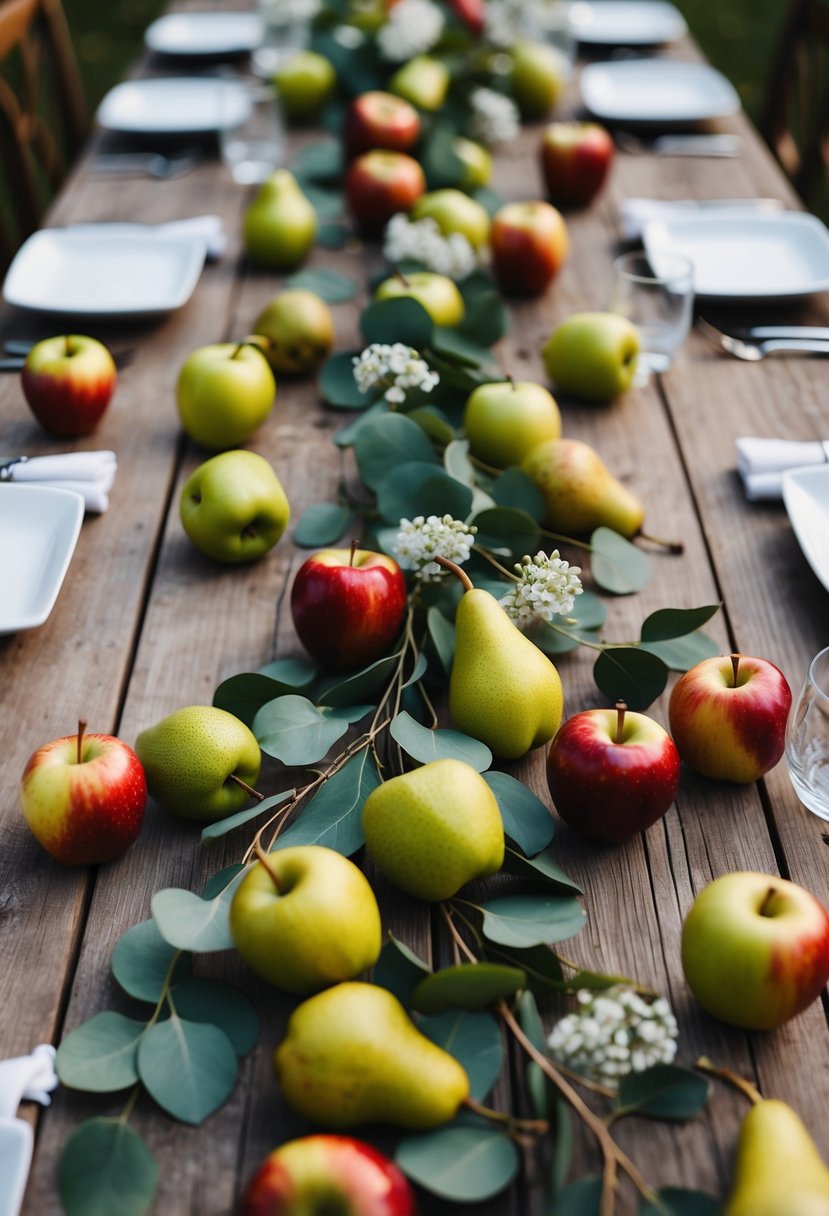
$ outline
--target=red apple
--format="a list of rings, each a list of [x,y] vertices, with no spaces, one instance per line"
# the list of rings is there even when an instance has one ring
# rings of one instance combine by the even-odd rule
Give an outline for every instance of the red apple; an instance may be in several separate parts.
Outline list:
[[[669,705],[670,729],[682,759],[691,768],[708,777],[742,783],[753,782],[776,765],[784,752],[786,724],[792,701],[791,689],[783,673],[769,660],[734,654],[705,659],[680,677],[671,694]]]
[[[317,1134],[290,1141],[269,1154],[252,1180],[247,1191],[241,1216],[322,1216],[326,1213],[341,1213],[345,1216],[416,1216],[414,1196],[408,1182],[396,1165],[369,1144],[350,1137],[328,1134]]]
[[[401,211],[407,211],[426,189],[425,175],[418,162],[405,153],[381,150],[372,150],[361,155],[350,164],[345,181],[345,192],[349,210],[361,232],[368,236],[379,236],[391,216]]]
[[[614,144],[608,132],[599,124],[584,122],[555,122],[547,126],[543,135],[540,150],[541,166],[549,197],[558,206],[584,207],[597,195],[605,180],[614,154]]]
[[[76,437],[86,435],[93,431],[106,409],[116,386],[117,374],[115,363],[108,349],[94,338],[78,335],[68,335],[45,339],[33,346],[28,355],[21,373],[21,383],[24,395],[35,417],[46,430],[59,437]]]
[[[620,701],[615,710],[590,710],[573,715],[561,726],[551,743],[547,760],[548,785],[557,811],[565,821],[585,835],[604,843],[619,843],[646,829],[663,816],[676,797],[679,785],[680,761],[676,747],[667,732],[657,722],[643,714],[631,712]]]
[[[484,0],[449,0],[449,6],[452,11],[475,36],[482,34],[486,23],[485,4]]]
[[[144,770],[134,751],[119,738],[102,734],[85,734],[86,723],[81,720],[77,734],[55,740],[38,749],[27,762],[21,781],[20,802],[25,819],[38,841],[56,860],[69,865],[89,865],[103,863],[119,857],[136,840],[143,818],[147,792]]]
[[[699,1003],[712,1015],[732,1025],[753,1029],[772,1029],[802,1011],[818,997],[829,980],[829,914],[810,892],[778,876],[738,871],[716,879],[700,892],[685,919],[682,937],[682,963],[689,986]]]
[[[495,214],[490,231],[490,242],[494,274],[500,286],[505,292],[518,295],[534,296],[543,293],[565,261],[569,252],[569,237],[563,217],[552,205],[542,201],[510,203]]]
[[[380,149],[407,152],[413,148],[420,136],[421,124],[417,110],[407,101],[390,93],[377,90],[364,93],[353,100],[346,113],[344,127],[344,138],[346,154],[350,159],[372,149]]]
[[[350,550],[336,549],[323,550],[308,558],[296,574],[291,595],[291,610],[297,634],[310,655],[328,671],[342,671],[364,667],[385,654],[400,630],[406,609],[406,584],[400,566],[389,556],[356,548],[356,542]]]

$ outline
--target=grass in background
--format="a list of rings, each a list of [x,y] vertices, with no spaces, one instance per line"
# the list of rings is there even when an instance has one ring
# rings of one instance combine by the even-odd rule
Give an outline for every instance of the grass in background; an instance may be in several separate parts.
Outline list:
[[[718,4],[709,0],[673,0],[685,17],[691,32],[709,61],[733,83],[749,116],[754,122],[758,121],[765,85],[778,35],[782,26],[787,6],[785,0],[719,0]]]
[[[93,112],[105,92],[122,79],[142,48],[144,29],[167,7],[164,0],[98,0],[63,0],[65,13],[72,33],[81,74],[90,108]]]

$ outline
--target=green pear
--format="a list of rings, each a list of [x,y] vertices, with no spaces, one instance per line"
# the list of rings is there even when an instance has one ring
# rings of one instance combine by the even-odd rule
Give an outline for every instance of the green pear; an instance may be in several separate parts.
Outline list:
[[[333,1128],[347,1128],[364,1123],[382,1122],[415,1129],[430,1129],[451,1120],[469,1094],[469,1080],[461,1064],[418,1031],[399,1002],[388,990],[365,983],[347,982],[325,990],[299,1005],[289,1019],[286,1036],[274,1054],[275,1071],[286,1101],[300,1115]]]
[[[504,862],[504,830],[496,798],[482,776],[468,764],[452,759],[441,759],[384,782],[369,795],[363,808],[362,825],[367,846],[380,871],[400,888],[421,899],[435,901],[450,898],[468,881],[496,873]]]
[[[829,1173],[805,1127],[793,1109],[782,1101],[767,1099],[755,1104],[744,1119],[740,1131],[732,1187],[723,1216],[829,1216]]]
[[[306,375],[316,370],[332,349],[334,342],[334,326],[331,312],[326,302],[314,292],[297,289],[282,292],[273,298],[260,313],[254,324],[254,334],[265,338],[262,348],[274,372],[292,375]]]
[[[523,470],[541,491],[545,504],[544,524],[558,533],[577,534],[588,532],[600,526],[606,526],[627,537],[634,537],[641,529],[644,518],[644,508],[637,498],[611,474],[597,453],[587,444],[577,440],[561,438],[547,441],[531,451],[522,463]]]
[[[531,41],[521,41],[514,44],[511,53],[512,61],[511,84],[513,96],[524,119],[539,119],[544,117],[555,105],[565,88],[568,67],[565,59],[554,47]]]
[[[495,756],[501,759],[514,759],[550,740],[558,728],[562,716],[563,696],[561,681],[554,665],[512,622],[493,595],[482,589],[476,589],[460,568],[451,566],[466,588],[456,612],[456,645],[449,686],[449,709],[454,724],[463,732],[487,744]]]
[[[454,234],[463,235],[476,250],[486,246],[489,238],[490,218],[484,207],[461,190],[453,188],[444,188],[427,192],[415,202],[409,214],[412,220],[431,218],[445,237]]]
[[[389,91],[403,98],[419,109],[430,113],[440,110],[446,99],[451,81],[449,69],[442,61],[424,54],[415,56],[395,72],[388,84]]]
[[[492,176],[492,158],[488,150],[480,143],[458,136],[452,142],[452,149],[459,158],[464,166],[461,179],[459,184],[462,189],[471,191],[488,185]]]
[[[212,706],[191,706],[176,711],[138,735],[135,750],[144,768],[149,793],[164,808],[183,817],[203,821],[215,821],[240,811],[251,796],[234,778],[252,787],[258,778],[261,761],[260,745],[248,727],[232,714]]]
[[[381,920],[377,902],[368,880],[350,860],[332,849],[311,845],[278,849],[269,855],[266,867],[260,860],[237,888],[230,908],[230,930],[239,953],[258,974],[282,990],[306,996],[335,983],[353,978],[376,962],[382,945]]]
[[[261,266],[278,271],[294,269],[302,262],[311,250],[316,236],[317,222],[315,210],[300,188],[295,177],[288,170],[279,169],[263,182],[245,214],[243,224],[243,238],[246,249],[252,259]]]

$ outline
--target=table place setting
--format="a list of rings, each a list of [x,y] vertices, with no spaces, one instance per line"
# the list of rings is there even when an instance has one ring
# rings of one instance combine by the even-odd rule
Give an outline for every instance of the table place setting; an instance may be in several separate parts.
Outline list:
[[[117,459],[114,450],[86,451],[31,457],[23,456],[0,458],[0,483],[9,483],[48,486],[73,491],[83,497],[86,513],[103,514],[109,509],[109,493],[113,486],[117,470]]]
[[[40,1044],[27,1056],[0,1060],[0,1188],[0,1216],[18,1216],[22,1204],[34,1146],[34,1133],[30,1124],[16,1115],[21,1101],[33,1101],[43,1106],[50,1105],[52,1092],[59,1086],[55,1067],[56,1048],[49,1044]]]

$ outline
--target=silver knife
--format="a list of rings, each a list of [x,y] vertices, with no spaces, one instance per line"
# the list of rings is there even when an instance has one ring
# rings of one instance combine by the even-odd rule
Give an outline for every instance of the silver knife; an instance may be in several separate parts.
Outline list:
[[[652,146],[655,153],[663,155],[676,155],[732,157],[739,155],[742,145],[739,136],[724,134],[681,134],[660,136],[655,139]]]
[[[744,337],[750,340],[783,339],[812,340],[829,342],[829,327],[788,325],[762,325],[751,327],[730,327],[729,331],[736,336]]]

